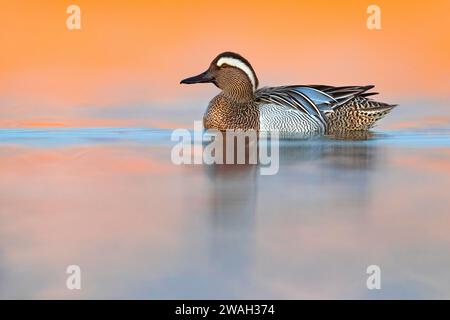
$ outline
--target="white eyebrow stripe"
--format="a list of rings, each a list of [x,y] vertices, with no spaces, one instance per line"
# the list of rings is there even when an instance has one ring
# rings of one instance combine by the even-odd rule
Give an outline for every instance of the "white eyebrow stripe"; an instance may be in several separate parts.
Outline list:
[[[229,57],[223,57],[218,60],[217,65],[219,67],[220,67],[224,64],[226,64],[237,68],[243,71],[247,75],[251,82],[254,90],[256,90],[256,81],[254,73],[252,71],[249,66],[240,60],[235,58]]]

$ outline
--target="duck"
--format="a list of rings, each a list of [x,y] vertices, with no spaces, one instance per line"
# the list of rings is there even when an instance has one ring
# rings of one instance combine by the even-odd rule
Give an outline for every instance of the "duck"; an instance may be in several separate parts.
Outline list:
[[[389,113],[396,105],[376,101],[371,98],[377,92],[370,92],[374,85],[356,86],[305,85],[290,85],[258,88],[259,82],[255,72],[249,61],[239,54],[234,52],[222,52],[210,64],[207,70],[198,75],[184,79],[179,84],[212,83],[222,91],[211,100],[203,117],[203,125],[205,129],[213,129],[222,131],[231,130],[237,130],[276,131],[288,133],[319,134],[330,134],[334,132],[367,131],[373,127],[375,123]]]

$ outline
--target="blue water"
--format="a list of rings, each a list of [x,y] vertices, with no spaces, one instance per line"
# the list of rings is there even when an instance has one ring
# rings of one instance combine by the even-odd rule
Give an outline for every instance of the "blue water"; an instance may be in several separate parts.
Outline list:
[[[8,143],[19,144],[29,146],[64,146],[80,144],[112,143],[123,142],[148,144],[157,145],[172,145],[176,144],[170,138],[173,130],[169,129],[136,128],[44,128],[42,129],[0,129],[0,143],[6,144]],[[450,147],[450,128],[432,128],[379,131],[372,131],[372,136],[366,140],[359,141],[351,140],[337,140],[332,137],[320,137],[296,141],[288,140],[283,143],[294,144],[298,143],[302,145],[322,144],[327,143],[337,144],[380,145],[388,146],[397,145],[404,147]],[[193,137],[194,131],[189,130]]]

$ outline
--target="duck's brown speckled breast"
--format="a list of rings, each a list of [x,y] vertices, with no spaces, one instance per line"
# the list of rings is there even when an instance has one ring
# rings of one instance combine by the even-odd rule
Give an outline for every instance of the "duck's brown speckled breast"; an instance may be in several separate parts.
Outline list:
[[[245,103],[240,103],[232,102],[222,95],[217,95],[210,103],[203,117],[203,124],[206,129],[212,129],[223,130],[232,129],[251,130],[249,129],[258,130],[259,128],[259,111],[258,106],[255,102]]]

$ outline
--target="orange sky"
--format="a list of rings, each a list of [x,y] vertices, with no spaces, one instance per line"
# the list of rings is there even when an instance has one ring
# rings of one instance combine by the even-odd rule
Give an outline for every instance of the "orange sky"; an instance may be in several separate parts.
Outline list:
[[[180,87],[179,79],[202,72],[218,53],[228,50],[240,52],[252,62],[262,85],[278,85],[298,83],[320,83],[341,85],[374,83],[385,98],[398,99],[406,97],[448,97],[450,80],[450,0],[414,1],[365,1],[361,0],[329,1],[225,1],[123,1],[0,0],[0,40],[2,45],[0,52],[0,126],[19,126],[35,123],[60,123],[77,126],[81,122],[90,122],[94,125],[108,122],[108,108],[139,104],[151,109],[158,105],[175,105],[185,100],[190,101],[208,97],[217,91],[212,86]],[[366,7],[375,2],[382,10],[382,31],[369,31],[366,27]],[[66,27],[66,8],[73,3],[80,5],[82,14],[82,31],[69,31]],[[101,116],[90,116],[90,110],[102,110]],[[156,122],[171,122],[167,119],[151,119]],[[192,119],[198,119],[202,114],[193,114]]]

